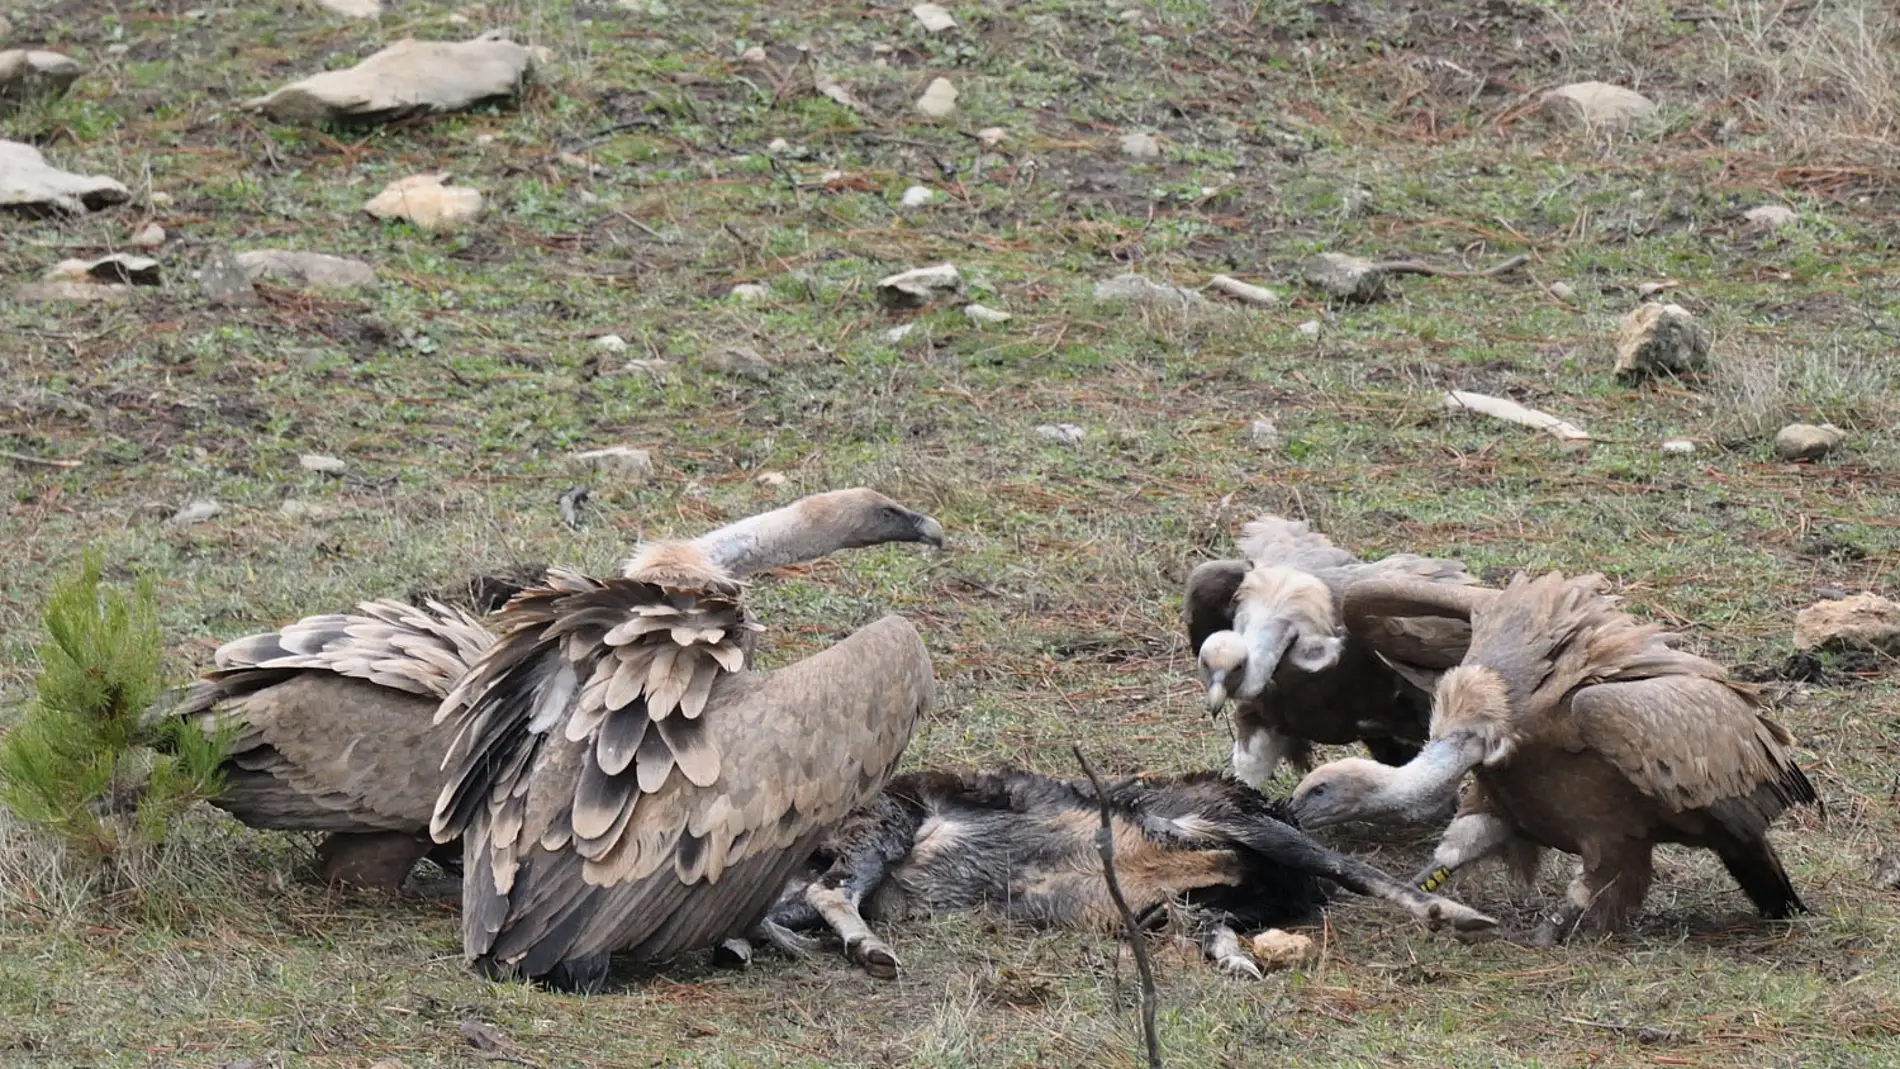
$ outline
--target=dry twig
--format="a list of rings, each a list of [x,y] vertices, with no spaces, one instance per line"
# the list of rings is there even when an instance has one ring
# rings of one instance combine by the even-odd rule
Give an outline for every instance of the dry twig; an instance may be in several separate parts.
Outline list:
[[[1141,1023],[1150,1069],[1161,1069],[1162,1063],[1156,1020],[1158,998],[1152,966],[1143,934],[1120,886],[1114,867],[1112,815],[1106,790],[1077,743],[1072,743],[1072,751],[1095,793],[1100,812],[1101,825],[1095,836],[1097,850],[1102,860],[1105,878],[1110,895],[1122,918],[1134,957],[1141,987]]]

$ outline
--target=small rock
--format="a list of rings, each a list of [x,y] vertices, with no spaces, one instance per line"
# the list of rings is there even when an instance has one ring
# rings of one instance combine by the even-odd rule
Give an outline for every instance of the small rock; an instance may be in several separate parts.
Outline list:
[[[1143,16],[1143,12],[1139,9],[1135,8],[1130,8],[1124,10],[1119,13],[1119,20],[1125,22],[1140,22]]]
[[[768,54],[762,46],[755,45],[748,48],[740,54],[740,60],[745,63],[752,64],[762,64],[768,61]]]
[[[1765,230],[1777,230],[1798,222],[1798,213],[1782,204],[1765,204],[1750,209],[1743,213],[1744,220],[1753,228]]]
[[[199,523],[208,520],[222,512],[221,506],[213,500],[201,499],[189,503],[172,515],[168,522],[181,526]]]
[[[1135,132],[1121,136],[1119,143],[1120,150],[1124,155],[1137,159],[1152,159],[1160,157],[1161,151],[1158,140],[1153,133]]]
[[[793,147],[785,138],[779,137],[774,139],[767,144],[766,151],[769,155],[778,156],[784,156],[792,153]]]
[[[1678,305],[1649,302],[1642,305],[1624,317],[1619,326],[1614,373],[1627,379],[1649,376],[1680,375],[1698,371],[1706,365],[1710,347],[1710,338],[1690,312]]]
[[[385,121],[425,111],[441,112],[462,110],[482,101],[516,95],[534,65],[530,50],[514,42],[487,35],[464,42],[401,40],[349,69],[320,73],[244,103],[278,121],[316,124],[341,119]]]
[[[71,259],[61,261],[48,270],[45,277],[48,281],[148,286],[158,286],[160,282],[158,260],[126,254],[114,254],[93,260]]]
[[[1387,296],[1387,272],[1374,262],[1363,258],[1334,253],[1324,253],[1310,258],[1301,265],[1304,279],[1333,299],[1364,304]]]
[[[32,100],[61,96],[86,71],[83,65],[62,54],[50,51],[13,49],[0,52],[0,106]]]
[[[378,17],[382,10],[380,0],[317,0],[323,7],[330,11],[350,18],[365,19]]]
[[[1881,890],[1892,891],[1900,891],[1900,854],[1895,854],[1880,860],[1877,867],[1876,884]]]
[[[1795,621],[1794,644],[1798,649],[1807,650],[1828,646],[1843,648],[1865,647],[1900,653],[1900,605],[1885,597],[1871,593],[1860,593],[1836,600],[1823,600],[1799,611]]]
[[[1279,297],[1268,289],[1250,284],[1225,275],[1215,275],[1208,283],[1210,288],[1250,304],[1265,306],[1277,304]]]
[[[606,334],[595,337],[592,342],[594,346],[608,352],[621,352],[628,348],[628,343],[617,334]]]
[[[1832,424],[1815,425],[1796,423],[1783,427],[1777,434],[1773,442],[1776,453],[1784,459],[1791,461],[1811,461],[1823,458],[1846,441],[1846,433]]]
[[[248,276],[227,248],[220,246],[213,249],[198,272],[200,290],[212,305],[236,308],[256,306],[258,300],[257,293]]]
[[[1251,942],[1251,948],[1254,958],[1261,964],[1270,968],[1291,967],[1312,959],[1316,953],[1315,943],[1309,937],[1275,928],[1271,928],[1256,935]]]
[[[1068,448],[1080,447],[1086,436],[1086,431],[1080,426],[1070,423],[1041,424],[1034,428],[1034,434]]]
[[[824,96],[854,112],[864,113],[867,109],[851,92],[849,88],[835,78],[822,72],[813,72],[813,86]]]
[[[22,303],[35,303],[65,301],[114,301],[126,299],[134,293],[133,287],[119,284],[106,284],[65,281],[52,281],[23,284],[14,291],[15,299]]]
[[[728,295],[734,301],[748,304],[761,302],[769,299],[771,292],[768,286],[755,283],[739,283],[730,288]]]
[[[0,140],[0,206],[33,215],[45,215],[61,213],[82,214],[125,202],[130,198],[130,191],[116,180],[102,176],[82,176],[63,171],[48,164],[38,149],[24,143]]]
[[[149,205],[155,209],[170,209],[173,205],[173,199],[170,194],[162,191],[155,191],[149,194]]]
[[[1639,284],[1636,291],[1638,298],[1646,300],[1655,294],[1681,287],[1681,282],[1677,279],[1650,280]]]
[[[1577,296],[1576,290],[1570,284],[1560,281],[1551,283],[1548,287],[1548,292],[1555,298],[1566,303],[1575,303]]]
[[[934,198],[934,192],[926,186],[914,185],[905,190],[900,199],[901,206],[908,208],[915,208],[929,204]]]
[[[1281,442],[1281,437],[1276,425],[1272,420],[1262,418],[1251,421],[1249,434],[1251,444],[1258,449],[1270,451],[1278,448]]]
[[[955,28],[958,24],[946,9],[935,3],[926,2],[918,4],[911,9],[912,14],[923,26],[926,31],[936,33]]]
[[[956,265],[946,263],[930,267],[918,268],[888,276],[876,283],[876,295],[879,303],[888,308],[899,309],[923,307],[938,297],[962,292],[962,279]]]
[[[977,131],[975,136],[981,146],[992,149],[1002,144],[1007,138],[1007,132],[1002,127],[987,127]]]
[[[1663,454],[1678,455],[1694,454],[1697,448],[1694,441],[1686,439],[1670,439],[1662,442],[1660,447]]]
[[[318,454],[305,454],[300,456],[300,465],[305,470],[321,474],[341,476],[346,470],[348,465],[342,460],[333,456]]]
[[[1210,302],[1198,292],[1147,278],[1141,274],[1128,273],[1097,282],[1093,288],[1094,300],[1105,303],[1137,304],[1172,307],[1203,308],[1212,306]]]
[[[770,377],[772,370],[770,362],[755,349],[748,346],[739,345],[718,350],[705,356],[701,362],[709,369],[729,376],[761,381]]]
[[[972,303],[965,306],[963,310],[965,315],[974,322],[978,324],[998,324],[1009,321],[1014,316],[1009,313],[992,309],[977,303]]]
[[[279,514],[288,519],[306,521],[327,519],[333,512],[330,508],[320,503],[299,499],[287,499],[279,506]]]
[[[376,218],[406,220],[424,230],[437,231],[451,230],[477,217],[483,209],[483,196],[479,191],[465,187],[449,187],[443,184],[450,176],[446,171],[413,175],[390,183],[379,194],[364,205],[364,210]]]
[[[155,223],[149,223],[132,235],[128,242],[134,246],[144,248],[156,248],[165,242],[167,235],[163,227]]]
[[[916,327],[916,323],[907,323],[889,329],[884,332],[884,337],[887,341],[895,343],[902,340],[914,331]]]
[[[935,118],[946,118],[954,112],[959,93],[955,86],[946,78],[937,77],[930,83],[915,105],[917,111],[924,115]]]
[[[654,474],[654,465],[649,451],[625,446],[614,446],[575,453],[572,458],[581,464],[602,470],[623,474],[636,483],[643,483]]]
[[[772,471],[765,471],[755,476],[755,483],[773,489],[785,487],[790,481],[789,477],[780,472]]]
[[[373,268],[363,261],[320,253],[271,249],[239,251],[234,259],[250,281],[269,280],[321,289],[338,289],[375,286],[378,280]]]
[[[1625,126],[1655,114],[1657,105],[1641,93],[1622,87],[1598,81],[1587,81],[1566,85],[1546,92],[1540,100],[1544,108],[1567,116],[1587,126],[1617,127]]]
[[[1317,339],[1323,331],[1323,323],[1319,320],[1308,320],[1299,324],[1296,329],[1300,334],[1308,338]]]

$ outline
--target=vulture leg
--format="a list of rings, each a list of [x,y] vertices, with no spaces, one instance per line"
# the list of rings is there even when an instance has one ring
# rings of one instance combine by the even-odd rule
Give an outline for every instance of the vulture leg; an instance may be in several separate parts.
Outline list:
[[[1292,826],[1266,818],[1251,825],[1240,838],[1247,845],[1282,865],[1332,880],[1356,894],[1385,899],[1404,908],[1418,920],[1435,929],[1447,923],[1459,931],[1479,931],[1496,927],[1496,920],[1467,906],[1402,884],[1375,867],[1323,847]]]
[[[323,878],[327,882],[379,888],[391,891],[399,890],[414,864],[427,853],[430,843],[427,838],[404,832],[371,832],[367,833],[335,833],[328,836],[318,845],[317,853]]]
[[[1499,853],[1516,838],[1513,826],[1488,812],[1464,813],[1454,819],[1435,848],[1431,865],[1414,877],[1411,884],[1424,892],[1435,892],[1443,888],[1458,869],[1477,861]]]
[[[1213,922],[1199,933],[1199,943],[1204,955],[1224,972],[1238,978],[1261,979],[1263,975],[1258,965],[1240,943],[1238,935],[1229,925]]]
[[[1566,902],[1555,915],[1544,920],[1533,932],[1530,941],[1534,946],[1549,947],[1563,943],[1588,918],[1596,929],[1606,933],[1621,930],[1644,900],[1653,877],[1652,847],[1648,842],[1632,841],[1609,848],[1584,843],[1585,855],[1581,870],[1570,886]]]

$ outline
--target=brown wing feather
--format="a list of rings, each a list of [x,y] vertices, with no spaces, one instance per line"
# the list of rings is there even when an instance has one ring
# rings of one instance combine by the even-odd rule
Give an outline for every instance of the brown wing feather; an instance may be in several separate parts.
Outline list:
[[[468,877],[465,881],[465,950],[534,976],[565,960],[622,948],[653,959],[710,944],[748,929],[824,831],[883,786],[935,692],[929,657],[914,629],[899,617],[888,617],[809,659],[769,675],[721,671],[698,718],[667,716],[642,739],[672,738],[687,759],[653,791],[631,792],[606,850],[577,832],[582,797],[542,787],[547,781],[584,782],[592,757],[588,740],[569,741],[557,730],[534,738],[541,749],[527,775],[535,786],[525,797],[490,803],[500,792],[481,782],[478,741],[457,750],[462,785],[445,788],[436,826],[438,837],[455,832],[458,812],[471,814]],[[531,679],[577,667],[537,668],[560,655],[550,648],[537,660],[516,660],[511,674],[472,683],[465,720],[478,721],[491,706],[509,705],[514,723],[529,718],[535,692]],[[521,808],[521,832],[505,851],[489,830]],[[700,745],[718,754],[717,774],[702,784],[691,766]],[[510,631],[498,649],[536,641],[533,627]],[[630,579],[600,585],[631,595]],[[673,628],[643,637],[672,642]],[[679,744],[677,732],[697,733],[697,742]],[[466,807],[464,797],[479,797],[484,804]],[[737,619],[718,625],[732,635]]]

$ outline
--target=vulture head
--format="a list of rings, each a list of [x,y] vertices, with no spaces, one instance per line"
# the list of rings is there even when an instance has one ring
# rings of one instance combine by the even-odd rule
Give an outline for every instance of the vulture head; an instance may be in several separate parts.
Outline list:
[[[1208,706],[1216,711],[1229,695],[1244,702],[1265,691],[1283,660],[1302,671],[1320,672],[1337,664],[1344,645],[1331,589],[1320,579],[1299,569],[1277,566],[1257,566],[1250,568],[1234,594],[1233,630],[1210,636],[1199,653],[1204,678],[1209,682]]]
[[[945,543],[943,527],[937,519],[906,508],[868,487],[811,494],[780,508],[744,519],[685,543],[658,543],[642,548],[622,566],[622,575],[664,573],[670,556],[685,554],[679,565],[683,573],[696,574],[707,566],[737,578],[799,562],[821,559],[837,551],[894,542],[922,542],[940,549]]]
[[[1320,766],[1305,776],[1296,788],[1288,806],[1302,828],[1312,829],[1354,821],[1377,823],[1424,823],[1442,818],[1452,805],[1463,774],[1482,760],[1486,749],[1485,740],[1470,731],[1458,731],[1430,741],[1408,764],[1396,767],[1361,758],[1343,758]]]

